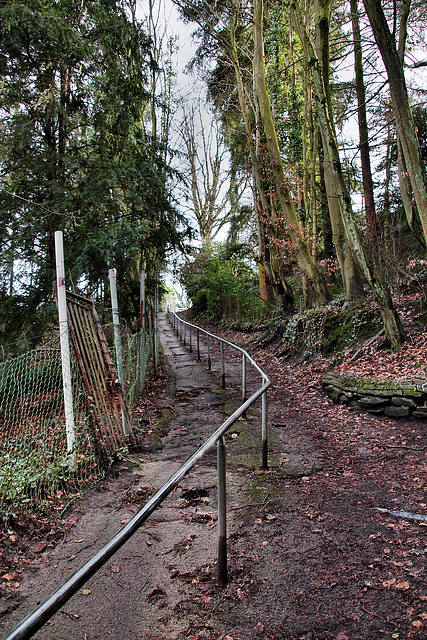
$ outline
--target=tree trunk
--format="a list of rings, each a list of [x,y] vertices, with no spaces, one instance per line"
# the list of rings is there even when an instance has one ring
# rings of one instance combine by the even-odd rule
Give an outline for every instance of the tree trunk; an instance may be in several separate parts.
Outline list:
[[[356,91],[357,95],[360,154],[366,219],[368,232],[372,245],[375,246],[378,228],[375,207],[371,166],[366,105],[366,99],[362,55],[361,39],[358,8],[358,0],[350,0],[353,35],[355,66]]]
[[[336,182],[334,174],[335,169],[331,164],[325,148],[324,159],[324,177],[331,223],[336,253],[342,277],[346,300],[354,301],[364,298],[363,284],[362,277],[353,255],[345,230],[341,214],[341,195],[336,189]],[[329,78],[329,26],[330,0],[315,0],[315,14],[316,50],[323,84],[325,99],[325,107],[328,111],[329,121],[335,139],[336,136],[332,115],[332,105]],[[322,136],[322,144],[324,144]]]
[[[256,188],[253,189],[253,197],[257,219],[258,243],[258,257],[259,281],[260,295],[264,309],[268,309],[269,306],[274,304],[274,297],[271,274],[266,248],[266,241],[264,224],[259,213],[259,204],[256,195]]]
[[[426,177],[422,167],[420,151],[409,103],[403,67],[400,60],[395,41],[391,33],[381,5],[381,0],[363,0],[364,4],[372,29],[378,47],[386,69],[390,88],[392,104],[396,122],[397,134],[402,146],[403,155],[421,222],[425,241],[427,241],[427,200]]]
[[[327,199],[324,170],[324,154],[321,139],[320,131],[318,129],[318,146],[317,144],[319,159],[319,177],[320,199],[320,203],[322,215],[322,225],[324,244],[324,256],[326,260],[335,260],[336,254],[333,242],[333,235]]]
[[[288,230],[300,269],[306,275],[312,286],[315,294],[315,304],[319,305],[326,304],[330,298],[324,275],[314,261],[304,238],[286,182],[280,151],[265,80],[264,48],[263,39],[263,0],[254,0],[254,58],[253,62],[254,78],[254,83],[270,156],[271,162],[271,170],[275,181],[278,200],[287,224]]]

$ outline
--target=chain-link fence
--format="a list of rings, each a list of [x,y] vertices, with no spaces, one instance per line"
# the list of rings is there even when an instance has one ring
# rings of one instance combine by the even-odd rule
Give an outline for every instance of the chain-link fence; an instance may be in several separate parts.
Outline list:
[[[59,332],[43,345],[16,357],[8,357],[4,351],[0,363],[0,508],[5,519],[13,513],[50,499],[58,492],[67,493],[78,492],[87,484],[101,477],[104,472],[91,426],[91,399],[84,390],[74,354],[71,354],[71,370],[75,435],[72,459],[76,462],[71,466],[67,448]],[[124,327],[122,335],[125,393],[129,408],[135,407],[144,391],[148,357],[151,353],[152,333],[147,331],[141,339],[141,333],[134,334]]]
[[[153,350],[153,335],[151,330],[137,333],[133,333],[126,327],[121,327],[122,357],[122,376],[126,400],[130,410],[137,404],[144,392],[148,359],[152,356]],[[119,368],[115,356],[114,358],[117,369]],[[111,349],[112,354],[115,354],[114,348]]]

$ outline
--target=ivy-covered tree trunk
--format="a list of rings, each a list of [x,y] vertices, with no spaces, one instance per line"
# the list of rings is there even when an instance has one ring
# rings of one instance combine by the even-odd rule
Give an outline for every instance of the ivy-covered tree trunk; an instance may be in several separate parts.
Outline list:
[[[330,298],[324,275],[314,261],[309,248],[305,240],[286,182],[272,111],[266,85],[265,72],[263,34],[263,0],[254,0],[254,58],[253,63],[254,83],[271,162],[271,171],[274,178],[278,200],[281,209],[285,218],[288,230],[299,266],[302,272],[307,278],[314,292],[314,303],[318,305],[326,304]]]

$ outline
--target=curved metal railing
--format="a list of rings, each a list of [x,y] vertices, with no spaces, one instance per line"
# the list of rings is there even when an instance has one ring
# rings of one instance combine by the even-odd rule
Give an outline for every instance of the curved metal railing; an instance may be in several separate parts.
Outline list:
[[[262,467],[267,469],[267,390],[271,385],[271,381],[246,351],[240,347],[183,320],[173,312],[168,311],[169,321],[178,332],[184,331],[180,339],[186,340],[184,327],[189,327],[189,332],[195,330],[198,350],[198,359],[200,359],[200,333],[207,335],[208,351],[208,367],[211,368],[210,357],[210,338],[220,341],[223,386],[225,382],[224,344],[242,353],[242,391],[243,403],[184,463],[171,477],[132,518],[129,522],[86,562],[65,582],[54,591],[44,602],[28,615],[6,636],[3,640],[28,640],[105,564],[133,535],[206,453],[217,443],[218,477],[218,576],[220,583],[227,584],[226,514],[225,442],[224,435],[229,429],[246,411],[255,402],[262,396],[262,422],[263,440]],[[262,377],[262,384],[248,399],[244,398],[246,394],[246,364],[248,360]],[[192,349],[191,337],[190,348]]]
[[[242,401],[246,401],[246,379],[247,363],[249,362],[260,375],[262,380],[262,386],[266,386],[262,395],[262,468],[266,469],[268,464],[267,461],[268,454],[267,445],[267,390],[271,383],[268,377],[250,355],[241,347],[209,332],[205,329],[184,320],[174,312],[168,309],[168,318],[170,323],[176,332],[185,345],[187,341],[187,328],[190,353],[192,350],[192,336],[193,330],[196,334],[197,359],[201,360],[200,347],[200,335],[205,335],[207,339],[207,353],[208,369],[211,370],[211,349],[210,338],[219,342],[221,346],[221,370],[222,388],[225,388],[225,363],[224,346],[227,346],[236,351],[242,353]]]

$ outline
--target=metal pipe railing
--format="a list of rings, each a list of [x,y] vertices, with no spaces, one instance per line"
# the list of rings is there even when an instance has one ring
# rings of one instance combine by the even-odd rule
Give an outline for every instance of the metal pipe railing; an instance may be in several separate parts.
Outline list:
[[[32,612],[27,616],[3,640],[28,640],[92,577],[134,534],[207,452],[217,443],[218,471],[218,577],[220,584],[227,584],[226,511],[226,459],[224,435],[229,429],[246,411],[255,402],[262,396],[262,425],[263,439],[262,460],[263,468],[267,468],[267,410],[266,393],[271,384],[269,379],[251,357],[241,348],[198,327],[197,330],[211,337],[221,341],[222,369],[224,378],[224,357],[223,346],[226,344],[241,352],[262,376],[262,384],[186,461],[115,536],[76,571]],[[171,312],[168,312],[171,325],[178,328],[178,333],[182,333],[182,325],[184,321],[174,314],[171,321]]]

